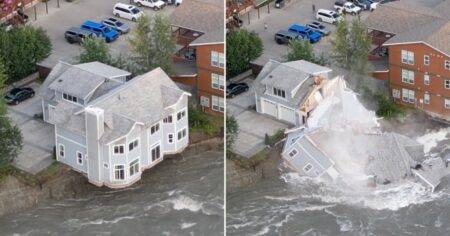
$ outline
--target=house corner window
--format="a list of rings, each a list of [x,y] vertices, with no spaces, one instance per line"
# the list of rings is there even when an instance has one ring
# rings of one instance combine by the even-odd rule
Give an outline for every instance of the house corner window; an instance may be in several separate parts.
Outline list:
[[[187,133],[186,128],[184,128],[184,129],[178,132],[178,140],[180,140],[184,138],[184,136],[185,138]]]
[[[173,134],[168,134],[168,143],[171,143],[169,144],[173,143]]]
[[[124,170],[124,166],[122,165],[118,165],[116,166],[115,167],[115,179],[118,180],[124,180],[125,175]]]
[[[156,124],[151,127],[151,134],[153,134],[157,132],[158,132],[160,127],[159,128],[159,123]]]
[[[124,152],[124,146],[122,145],[117,145],[113,147],[113,150],[114,154],[123,154]]]
[[[152,148],[151,152],[151,156],[152,162],[154,162],[159,159],[161,158],[160,145],[155,146],[157,147]]]
[[[65,154],[65,149],[64,145],[60,144],[59,147],[59,156],[64,158]]]
[[[83,154],[79,152],[76,152],[77,159],[77,163],[80,165],[83,165]]]
[[[139,143],[137,139],[133,141],[134,142],[129,143],[129,151],[131,151],[138,147],[138,145]]]
[[[171,115],[167,116],[167,117],[163,119],[163,123],[172,123],[172,116]]]
[[[138,173],[139,171],[139,158],[133,161],[129,164],[129,168],[130,176],[132,176]]]
[[[178,121],[182,119],[186,116],[186,111],[184,110],[177,113],[177,119]]]

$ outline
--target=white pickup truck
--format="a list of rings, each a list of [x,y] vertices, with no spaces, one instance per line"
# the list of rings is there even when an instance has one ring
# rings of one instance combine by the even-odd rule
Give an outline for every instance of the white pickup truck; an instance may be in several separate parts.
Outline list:
[[[166,5],[166,3],[164,1],[160,0],[133,0],[134,4],[136,4],[140,7],[144,6],[149,7],[155,10],[155,11],[158,10],[163,9]]]
[[[350,2],[336,1],[334,7],[338,13],[347,13],[355,15],[360,13],[362,10],[361,8]]]

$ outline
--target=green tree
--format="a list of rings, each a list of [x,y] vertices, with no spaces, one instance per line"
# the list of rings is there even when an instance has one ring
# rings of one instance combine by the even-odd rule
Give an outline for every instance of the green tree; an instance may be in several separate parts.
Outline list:
[[[286,61],[306,60],[307,61],[321,65],[325,65],[328,63],[323,55],[317,57],[314,52],[311,43],[307,40],[291,40],[288,46],[288,52],[285,56]]]
[[[226,114],[226,144],[227,150],[231,150],[232,146],[233,147],[237,137],[239,130],[239,125],[234,116]]]
[[[359,17],[352,21],[351,28],[349,33],[350,55],[350,61],[349,59],[350,67],[349,65],[350,70],[358,75],[365,75],[369,74],[371,67],[368,58],[370,53],[371,47],[371,39],[367,32],[367,28],[364,24]]]
[[[20,130],[15,126],[12,125],[10,120],[7,115],[7,108],[6,103],[4,99],[5,91],[5,82],[7,78],[6,74],[6,70],[0,60],[0,172],[5,169],[9,167],[11,163],[18,154],[22,147],[22,138]]]
[[[36,64],[40,62],[50,55],[52,46],[49,38],[43,29],[30,26],[26,26],[22,27],[16,27],[6,32],[4,28],[0,28],[0,59],[4,62],[7,78],[6,83],[12,83],[21,79],[36,71],[37,67]]]
[[[82,50],[82,51],[79,57],[79,61],[80,63],[84,63],[96,61],[101,62],[107,64],[111,61],[111,57],[107,43],[105,42],[103,38],[99,37],[90,37],[83,39],[83,40],[81,44]]]
[[[147,16],[142,17],[138,20],[137,25],[129,41],[133,55],[131,59],[136,66],[139,73],[144,73],[160,66],[165,71],[169,73],[172,71],[172,56],[175,51],[175,42],[171,34],[170,26],[170,22],[167,17],[161,14],[158,14],[150,20]]]
[[[227,34],[226,40],[227,70],[227,74],[229,78],[237,75],[249,69],[250,69],[250,62],[258,57],[262,54],[263,50],[263,45],[261,40],[258,35],[254,32],[250,32],[245,29],[241,29],[237,31],[232,31]]]
[[[340,20],[337,25],[335,34],[334,35],[331,41],[332,49],[332,56],[334,60],[334,63],[339,67],[346,69],[348,69],[348,68],[350,64],[350,46],[348,42],[348,35],[349,31],[347,22],[344,20]]]

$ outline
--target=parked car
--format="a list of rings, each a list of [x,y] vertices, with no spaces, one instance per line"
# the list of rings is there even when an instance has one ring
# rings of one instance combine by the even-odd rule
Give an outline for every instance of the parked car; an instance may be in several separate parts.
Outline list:
[[[160,0],[133,0],[133,3],[138,5],[140,7],[144,6],[149,7],[156,11],[162,9],[166,6],[166,3],[164,1]]]
[[[378,4],[378,3],[375,2],[371,0],[348,0],[348,1],[353,3],[357,6],[363,9],[364,10],[368,10],[372,11],[375,10]]]
[[[316,14],[316,19],[321,22],[324,22],[332,24],[337,24],[337,23],[341,18],[341,17],[337,12],[330,10],[323,9],[319,9]]]
[[[134,21],[135,21],[144,15],[144,13],[136,7],[131,5],[120,3],[116,3],[113,9],[113,14],[117,17],[119,17]]]
[[[101,23],[89,20],[86,20],[81,26],[82,29],[87,30],[94,33],[99,37],[103,37],[107,43],[111,42],[117,39],[119,34],[117,31],[106,26]]]
[[[306,27],[299,24],[292,24],[289,28],[288,30],[297,34],[302,38],[304,39],[308,39],[311,43],[315,43],[319,41],[321,37],[321,34],[314,31]]]
[[[102,24],[103,24],[117,31],[121,34],[125,34],[129,32],[130,31],[130,27],[122,22],[114,18],[108,18],[104,20],[103,19]]]
[[[66,30],[64,35],[66,40],[70,43],[81,43],[84,38],[91,37],[96,37],[96,34],[90,31],[82,29],[78,27],[72,27],[67,30]]]
[[[172,5],[172,4],[176,6],[177,6],[181,5],[182,1],[183,0],[164,0],[162,1],[166,2],[167,5]]]
[[[310,29],[314,31],[318,32],[324,36],[326,36],[330,34],[332,32],[322,24],[320,22],[316,21],[312,21],[308,23],[305,26]]]
[[[275,6],[276,8],[280,8],[284,7],[285,3],[285,0],[275,0]]]
[[[290,42],[292,40],[299,39],[303,39],[299,35],[293,32],[287,30],[281,29],[283,30],[280,30],[276,33],[274,38],[277,43],[280,44],[286,44]]]
[[[228,98],[232,98],[236,96],[249,90],[249,86],[245,83],[231,83],[227,86],[226,93],[226,97]]]
[[[361,8],[350,2],[336,1],[334,7],[339,13],[348,13],[354,15],[359,14],[362,10]]]
[[[29,87],[24,87],[22,88],[14,88],[6,94],[4,98],[5,98],[7,104],[10,105],[16,105],[23,101],[24,101],[34,96],[35,95],[35,91],[31,88]]]

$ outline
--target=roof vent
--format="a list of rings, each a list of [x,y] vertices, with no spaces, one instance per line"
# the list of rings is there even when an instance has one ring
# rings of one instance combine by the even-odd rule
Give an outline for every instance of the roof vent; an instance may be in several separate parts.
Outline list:
[[[273,75],[269,75],[269,78],[273,78]]]
[[[64,80],[60,79],[59,78],[58,82],[62,82]]]

